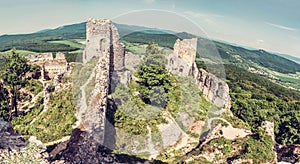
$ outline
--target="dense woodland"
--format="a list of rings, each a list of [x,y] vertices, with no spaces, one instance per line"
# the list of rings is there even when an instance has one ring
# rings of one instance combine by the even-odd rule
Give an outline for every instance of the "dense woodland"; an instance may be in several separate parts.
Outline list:
[[[300,143],[300,122],[299,124],[300,116],[300,92],[290,89],[285,88],[268,80],[260,76],[249,72],[233,65],[225,65],[226,70],[227,82],[229,85],[232,102],[232,107],[231,109],[235,115],[250,124],[253,129],[257,129],[260,125],[263,120],[267,120],[275,123],[275,129],[276,141],[281,144]]]

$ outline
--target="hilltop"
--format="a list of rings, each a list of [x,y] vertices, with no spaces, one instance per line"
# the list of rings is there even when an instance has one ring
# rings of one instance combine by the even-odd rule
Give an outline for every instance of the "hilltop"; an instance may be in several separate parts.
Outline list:
[[[45,30],[31,34],[2,36],[3,56],[11,45],[20,49],[16,52],[26,57],[32,67],[24,77],[25,81],[21,86],[17,113],[11,112],[14,116],[12,122],[14,129],[26,139],[33,135],[47,145],[51,160],[65,160],[79,163],[83,161],[101,161],[128,162],[132,161],[143,162],[155,158],[156,162],[166,162],[170,163],[186,161],[217,162],[273,162],[284,159],[300,160],[296,153],[299,141],[299,106],[300,92],[296,90],[299,85],[299,64],[263,50],[251,50],[195,36],[184,32],[180,33],[143,27],[114,24],[109,20],[101,19],[89,19],[87,23],[63,26],[52,30]],[[0,104],[9,104],[6,98],[10,87],[1,82]],[[276,160],[276,150],[279,156]],[[4,125],[1,132],[6,130]],[[9,127],[6,123],[0,123]],[[104,143],[101,147],[98,143]]]

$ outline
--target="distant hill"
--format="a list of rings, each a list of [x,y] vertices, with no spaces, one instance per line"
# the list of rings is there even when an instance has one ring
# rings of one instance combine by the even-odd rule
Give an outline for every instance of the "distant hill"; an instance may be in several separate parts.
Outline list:
[[[285,58],[293,61],[298,63],[299,65],[300,63],[300,58],[292,56],[286,54],[274,53],[277,55]]]
[[[263,50],[252,50],[229,44],[223,42],[215,41],[213,42],[204,38],[200,38],[198,46],[199,52],[198,56],[205,58],[215,58],[214,49],[215,45],[224,63],[233,63],[245,68],[249,67],[254,63],[260,66],[282,73],[293,73],[300,72],[299,58],[278,54],[269,53]],[[72,46],[68,44],[62,44],[53,41],[80,39],[85,39],[86,22],[75,24],[62,26],[54,29],[43,30],[35,33],[14,35],[4,35],[0,36],[0,52],[4,52],[14,47],[19,50],[23,50],[37,52],[55,52],[59,51],[64,52],[78,51],[80,48]],[[122,38],[131,42],[145,43],[156,42],[162,46],[172,48],[174,43],[177,38],[190,38],[196,36],[186,33],[176,33],[171,31],[152,28],[131,25],[119,24],[115,24],[117,27]]]

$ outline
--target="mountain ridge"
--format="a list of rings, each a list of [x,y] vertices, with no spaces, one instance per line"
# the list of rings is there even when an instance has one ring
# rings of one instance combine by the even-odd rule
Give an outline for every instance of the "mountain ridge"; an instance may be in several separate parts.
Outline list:
[[[86,22],[82,22],[80,23],[69,24],[61,26],[60,26],[56,28],[43,29],[35,32],[30,33],[18,34],[6,34],[0,35],[0,43],[2,39],[8,39],[2,37],[7,37],[24,36],[42,34],[62,32],[68,32],[76,30],[79,30],[84,33],[86,24]],[[179,33],[169,30],[155,28],[142,26],[114,23],[116,26],[120,31],[120,35],[124,37],[124,33],[134,32],[141,31],[146,32],[152,34],[175,34]],[[258,48],[251,47],[238,44],[223,40],[216,39],[210,38],[206,38],[204,39],[209,39],[213,41],[213,42],[217,42],[227,44],[232,46],[244,48],[248,50],[263,50],[274,55],[280,56],[285,58],[286,59],[296,62],[299,64],[300,62],[300,58],[296,56],[294,56],[290,54],[285,54],[262,49]]]

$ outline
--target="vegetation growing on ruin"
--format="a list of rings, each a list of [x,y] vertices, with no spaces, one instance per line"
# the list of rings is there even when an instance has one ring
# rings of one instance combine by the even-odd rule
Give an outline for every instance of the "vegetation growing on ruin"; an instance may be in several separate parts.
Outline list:
[[[139,134],[144,135],[148,134],[147,126],[150,126],[152,131],[157,132],[158,130],[156,125],[166,122],[162,117],[162,113],[163,109],[167,106],[168,98],[168,92],[172,84],[172,77],[168,73],[164,67],[165,59],[163,55],[159,53],[155,45],[149,45],[146,51],[148,55],[145,56],[145,60],[139,64],[137,71],[134,75],[140,80],[136,81],[132,81],[128,88],[120,86],[118,86],[114,94],[115,99],[120,105],[118,109],[115,114],[115,125],[120,128],[125,129],[126,132],[134,134]]]
[[[87,64],[79,63],[72,63],[72,68],[71,78],[73,86],[72,87],[74,94],[75,101],[80,99],[82,95],[81,94],[80,86],[84,85],[85,81],[89,78],[92,73],[93,70],[96,65],[97,61],[98,63],[99,58],[93,58],[93,59],[86,63]],[[89,86],[92,87],[93,87],[91,83]],[[84,79],[86,80],[83,80]],[[90,88],[89,89],[90,91]]]
[[[54,93],[50,96],[50,100],[48,105],[48,109],[43,112],[43,99],[40,99],[36,106],[28,114],[24,116],[20,116],[14,119],[12,123],[16,131],[20,134],[24,136],[31,136],[31,135],[35,136],[44,143],[56,140],[71,134],[73,128],[72,127],[76,121],[75,112],[76,112],[74,102],[72,89],[69,88],[58,93]]]

